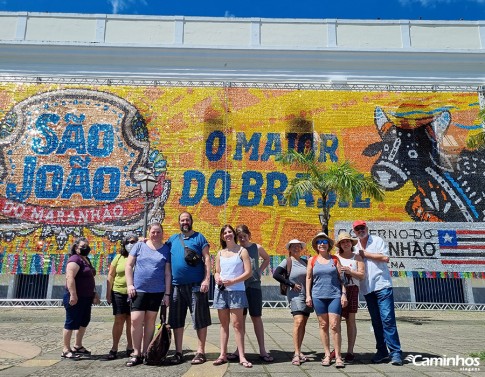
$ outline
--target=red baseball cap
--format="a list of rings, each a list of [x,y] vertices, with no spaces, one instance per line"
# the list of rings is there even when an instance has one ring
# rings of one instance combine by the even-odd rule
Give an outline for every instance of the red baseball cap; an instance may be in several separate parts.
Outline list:
[[[354,222],[352,226],[353,228],[354,229],[359,226],[363,226],[367,227],[367,225],[365,221],[361,220],[358,220],[354,221]]]

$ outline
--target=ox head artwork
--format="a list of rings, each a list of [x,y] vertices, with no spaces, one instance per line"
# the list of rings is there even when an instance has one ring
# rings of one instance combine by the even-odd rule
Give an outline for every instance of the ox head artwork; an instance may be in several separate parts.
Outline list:
[[[449,171],[453,169],[448,157],[439,149],[439,145],[451,121],[451,114],[446,110],[434,114],[415,112],[405,116],[395,115],[393,120],[378,106],[374,112],[376,128],[382,140],[368,146],[362,154],[369,157],[381,154],[372,167],[371,172],[375,180],[387,190],[396,190],[400,188],[410,179],[427,166],[436,166],[443,170]]]

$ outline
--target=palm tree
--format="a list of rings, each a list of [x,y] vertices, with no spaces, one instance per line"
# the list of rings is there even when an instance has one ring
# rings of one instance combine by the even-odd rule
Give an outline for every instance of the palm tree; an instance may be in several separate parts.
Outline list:
[[[480,133],[477,134],[470,137],[467,141],[467,146],[472,149],[485,149],[485,131],[483,128]],[[478,115],[481,123],[485,123],[485,108],[480,110]]]
[[[304,174],[291,180],[284,194],[287,202],[296,202],[307,193],[316,193],[320,196],[323,205],[321,222],[323,231],[328,234],[328,226],[331,215],[328,200],[330,194],[334,192],[338,200],[351,202],[358,198],[361,194],[365,194],[374,199],[380,201],[384,200],[384,192],[381,186],[371,177],[366,177],[352,166],[349,161],[333,164],[329,166],[323,164],[316,159],[315,154],[312,150],[305,152],[298,152],[294,150],[290,150],[280,156],[276,159],[286,165],[294,165],[304,170]]]

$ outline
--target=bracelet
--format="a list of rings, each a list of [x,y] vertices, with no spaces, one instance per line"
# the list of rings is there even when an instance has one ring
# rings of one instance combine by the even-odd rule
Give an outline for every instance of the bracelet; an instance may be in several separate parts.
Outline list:
[[[164,296],[170,296],[170,294],[164,294]]]
[[[346,292],[342,292],[342,296],[343,295],[347,296]]]

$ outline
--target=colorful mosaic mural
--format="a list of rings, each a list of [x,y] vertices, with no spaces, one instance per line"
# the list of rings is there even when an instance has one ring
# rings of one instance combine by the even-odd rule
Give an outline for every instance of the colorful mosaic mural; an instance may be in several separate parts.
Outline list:
[[[336,231],[334,224],[359,218],[387,223],[390,229],[399,228],[401,223],[428,222],[458,222],[467,225],[484,221],[484,155],[465,149],[467,135],[481,130],[478,120],[479,98],[476,93],[440,92],[366,92],[214,87],[88,86],[0,83],[0,273],[56,274],[64,271],[68,248],[74,238],[82,234],[91,240],[93,261],[99,273],[104,275],[124,233],[142,230],[144,198],[136,181],[149,170],[154,171],[158,181],[149,210],[149,221],[162,221],[166,237],[178,231],[177,218],[182,209],[194,215],[194,229],[203,232],[210,241],[213,253],[218,249],[219,229],[224,224],[248,224],[255,241],[262,244],[276,262],[284,254],[286,241],[296,237],[308,241],[320,228],[318,217],[321,204],[309,194],[293,205],[283,205],[283,192],[291,179],[301,172],[276,162],[276,155],[288,150],[312,147],[323,165],[347,159],[364,174],[372,174],[386,190],[386,199],[379,203],[363,197],[350,204],[332,201],[331,231]],[[477,272],[458,264],[453,270],[443,270],[443,274]],[[423,272],[410,269],[392,269],[398,276]],[[477,249],[477,257],[485,261],[485,250]]]

